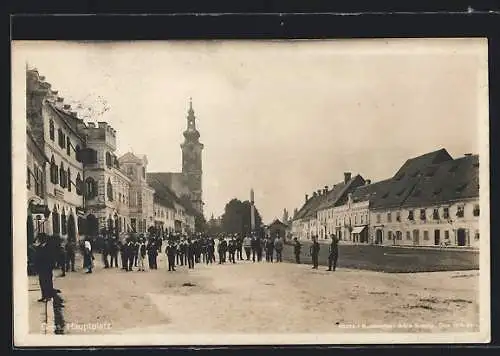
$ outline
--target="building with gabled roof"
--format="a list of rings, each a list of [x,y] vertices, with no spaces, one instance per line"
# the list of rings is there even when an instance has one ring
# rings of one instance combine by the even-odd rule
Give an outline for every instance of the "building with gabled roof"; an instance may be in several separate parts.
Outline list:
[[[452,246],[477,248],[479,244],[479,216],[480,212],[479,199],[479,156],[470,154],[454,159],[440,153],[441,159],[420,166],[417,174],[413,174],[411,184],[405,189],[404,198],[397,207],[392,201],[383,198],[376,199],[376,203],[371,210],[372,229],[375,243],[397,245],[430,246]],[[393,186],[388,190],[392,193],[398,190]],[[408,171],[400,169],[399,173]]]

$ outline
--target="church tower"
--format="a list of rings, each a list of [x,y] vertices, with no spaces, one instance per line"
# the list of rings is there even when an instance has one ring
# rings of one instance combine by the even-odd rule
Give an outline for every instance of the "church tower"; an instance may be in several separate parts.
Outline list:
[[[192,101],[190,98],[187,120],[187,127],[183,134],[184,136],[184,141],[181,145],[182,153],[182,173],[190,192],[190,199],[193,206],[196,209],[203,214],[202,186],[202,152],[204,145],[199,142],[200,134],[196,127],[195,115],[192,105]]]

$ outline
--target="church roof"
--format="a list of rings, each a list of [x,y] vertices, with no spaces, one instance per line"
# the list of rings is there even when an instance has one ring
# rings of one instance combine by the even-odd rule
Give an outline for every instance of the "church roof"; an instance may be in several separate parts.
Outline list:
[[[127,152],[118,159],[119,161],[124,162],[131,162],[142,163],[143,161],[143,160],[131,152]]]

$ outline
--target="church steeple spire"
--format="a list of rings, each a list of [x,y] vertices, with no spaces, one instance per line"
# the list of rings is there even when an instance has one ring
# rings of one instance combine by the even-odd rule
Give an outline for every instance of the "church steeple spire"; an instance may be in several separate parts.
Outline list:
[[[196,119],[194,111],[192,104],[192,99],[190,96],[189,103],[189,107],[187,119],[187,128],[185,132],[184,131],[184,136],[188,142],[189,141],[197,142],[200,136],[199,132],[196,128]]]

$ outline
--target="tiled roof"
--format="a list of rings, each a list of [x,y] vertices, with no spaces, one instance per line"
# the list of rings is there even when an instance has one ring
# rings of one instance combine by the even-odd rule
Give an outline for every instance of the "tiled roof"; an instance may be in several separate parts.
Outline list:
[[[172,179],[176,179],[180,176],[182,176],[182,173],[170,172],[154,172],[146,174],[148,184],[150,184],[156,191],[158,186],[160,189],[165,191],[168,196],[171,200],[176,202],[184,207],[186,211],[189,215],[195,216],[199,214],[196,209],[192,206],[191,202],[184,198],[177,195],[171,187],[172,183]]]
[[[422,206],[470,198],[475,198],[479,196],[479,155],[471,155],[462,157],[435,165],[429,167],[420,178],[418,182],[411,193],[402,205],[403,207]]]
[[[347,181],[347,184],[343,182],[338,183],[334,186],[332,190],[329,191],[326,197],[322,203],[317,209],[320,210],[327,209],[338,205],[344,202],[346,197],[347,197],[346,193],[365,183],[365,181],[359,174]]]
[[[397,207],[403,204],[413,191],[420,179],[430,167],[443,162],[451,161],[452,158],[445,149],[441,149],[407,160],[394,176],[385,184],[381,188],[377,194],[373,196],[370,202],[370,208],[377,209]]]
[[[285,227],[289,226],[288,225],[282,222],[278,219],[275,219],[273,222],[268,225],[270,227],[274,225],[280,225]]]
[[[154,196],[154,201],[166,207],[174,209],[175,207],[174,203],[176,202],[180,204],[180,199],[171,191],[169,187],[164,184],[160,181],[154,178],[147,175],[147,181],[148,185],[152,187],[155,191]]]
[[[321,196],[322,195],[313,195],[313,196],[309,198],[305,204],[301,207],[297,213],[296,217],[294,218],[295,220],[300,219],[302,219],[310,217],[316,213],[318,209],[316,209],[325,197],[325,195]]]
[[[361,186],[354,189],[352,193],[352,200],[354,203],[364,201],[370,201],[375,199],[379,196],[385,193],[389,184],[391,183],[391,179],[381,181]]]

